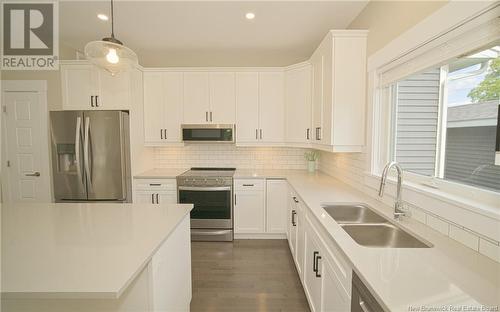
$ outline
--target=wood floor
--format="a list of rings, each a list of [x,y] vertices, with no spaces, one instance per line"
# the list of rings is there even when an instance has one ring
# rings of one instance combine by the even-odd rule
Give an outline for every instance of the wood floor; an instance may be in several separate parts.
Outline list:
[[[300,312],[309,311],[308,304],[291,256],[286,240],[236,240],[232,242],[192,242],[192,261],[193,293],[191,304],[191,312],[206,311],[281,311]]]

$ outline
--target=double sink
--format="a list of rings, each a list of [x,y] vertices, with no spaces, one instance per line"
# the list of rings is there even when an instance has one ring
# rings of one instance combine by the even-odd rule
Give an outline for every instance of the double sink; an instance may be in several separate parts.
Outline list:
[[[433,246],[424,242],[418,238],[404,230],[393,222],[375,212],[368,206],[364,204],[334,204],[322,206],[325,211],[360,245],[368,247],[389,248],[429,248]]]

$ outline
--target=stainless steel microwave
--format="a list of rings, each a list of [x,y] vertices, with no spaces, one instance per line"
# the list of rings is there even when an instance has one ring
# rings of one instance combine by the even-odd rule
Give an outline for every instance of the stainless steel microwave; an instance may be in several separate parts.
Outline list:
[[[181,124],[182,133],[182,137],[183,141],[189,143],[189,142],[206,143],[214,142],[225,143],[234,143],[235,141],[234,125],[230,124]]]

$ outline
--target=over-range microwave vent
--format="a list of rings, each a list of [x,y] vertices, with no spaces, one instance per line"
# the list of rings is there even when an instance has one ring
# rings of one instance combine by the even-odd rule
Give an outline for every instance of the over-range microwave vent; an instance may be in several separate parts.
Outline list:
[[[235,143],[235,128],[233,124],[184,124],[181,125],[183,141],[187,143]]]

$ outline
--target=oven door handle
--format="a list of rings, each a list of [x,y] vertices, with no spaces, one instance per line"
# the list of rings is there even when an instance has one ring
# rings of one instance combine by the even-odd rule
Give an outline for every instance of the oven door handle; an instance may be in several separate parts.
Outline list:
[[[187,187],[182,186],[178,187],[179,192],[180,191],[230,191],[231,189],[231,187],[229,186],[217,187]]]

